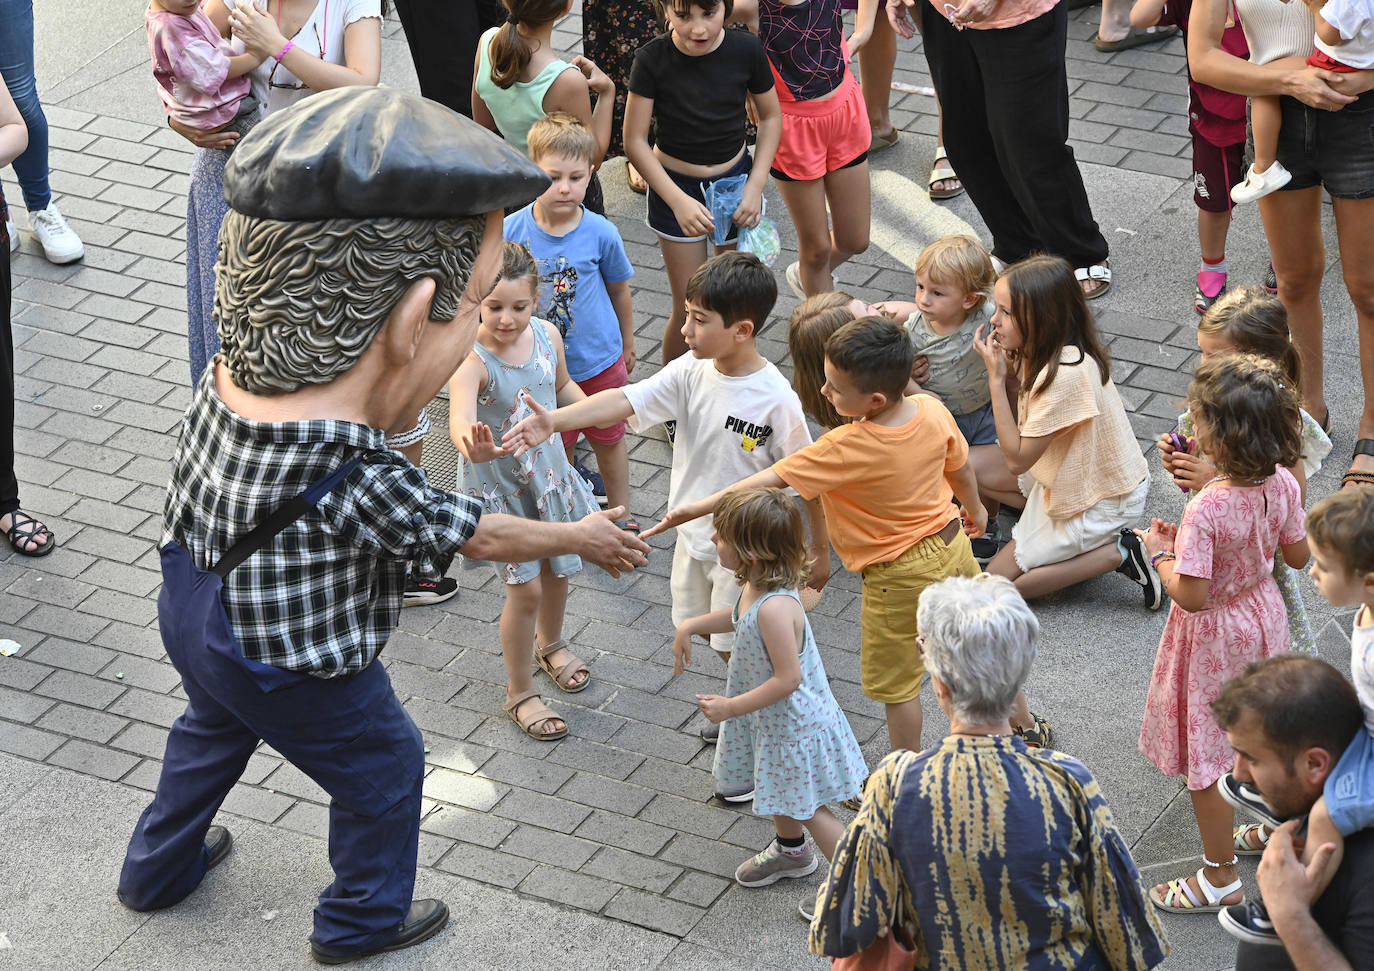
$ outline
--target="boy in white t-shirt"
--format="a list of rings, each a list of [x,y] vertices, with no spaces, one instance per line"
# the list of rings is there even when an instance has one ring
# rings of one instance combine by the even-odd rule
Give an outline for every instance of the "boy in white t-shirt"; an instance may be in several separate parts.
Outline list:
[[[695,501],[758,471],[812,443],[799,399],[779,370],[758,352],[754,335],[771,313],[778,292],[771,270],[750,253],[725,252],[705,262],[689,280],[686,291],[687,320],[682,330],[691,354],[675,359],[650,378],[600,392],[574,404],[546,413],[533,404],[534,414],[507,432],[503,444],[518,451],[541,443],[556,431],[603,426],[626,420],[637,433],[659,422],[676,421],[675,445],[670,480],[669,507]],[[678,529],[670,583],[674,625],[694,616],[734,606],[741,589],[732,572],[719,565],[712,539],[710,516]],[[809,525],[812,560],[809,586],[819,590],[829,577],[828,537],[818,501],[803,504]],[[712,634],[711,646],[728,661],[733,634]]]

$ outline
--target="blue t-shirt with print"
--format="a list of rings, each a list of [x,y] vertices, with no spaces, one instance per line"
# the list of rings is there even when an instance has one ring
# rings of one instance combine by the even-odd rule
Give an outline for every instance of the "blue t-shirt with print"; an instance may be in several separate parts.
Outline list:
[[[562,236],[552,236],[537,225],[531,204],[504,218],[504,238],[526,245],[540,266],[541,286],[538,315],[556,325],[564,339],[567,368],[572,381],[586,380],[610,368],[623,354],[620,326],[606,287],[630,279],[634,272],[617,229],[608,219],[584,209],[578,226]]]

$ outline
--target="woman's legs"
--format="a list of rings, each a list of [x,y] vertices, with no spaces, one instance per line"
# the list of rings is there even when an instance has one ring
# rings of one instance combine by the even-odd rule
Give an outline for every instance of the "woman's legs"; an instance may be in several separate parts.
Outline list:
[[[1025,500],[1019,489],[1017,477],[1011,473],[1000,447],[996,445],[981,445],[969,447],[969,462],[974,471],[980,495],[991,519],[996,516],[1002,503],[1015,508],[1023,508]]]
[[[669,279],[672,301],[672,313],[665,327],[661,351],[661,362],[665,365],[685,353],[687,349],[682,332],[686,317],[685,298],[686,285],[691,276],[707,259],[707,243],[706,239],[683,242],[660,238],[660,245]]]
[[[1288,312],[1289,326],[1302,358],[1303,407],[1320,422],[1327,414],[1323,393],[1322,316],[1320,289],[1325,266],[1325,257],[1321,229],[1321,187],[1315,186],[1307,189],[1278,191],[1259,198],[1258,205],[1279,287],[1279,297]],[[1371,397],[1366,394],[1366,408]]]
[[[50,202],[48,125],[37,93],[34,64],[33,0],[0,0],[0,23],[5,27],[0,32],[0,73],[28,129],[28,147],[14,160],[13,165],[27,209],[31,213],[45,209]]]
[[[1374,438],[1374,198],[1358,200],[1336,199],[1334,205],[1339,249],[1345,286],[1356,311],[1359,340],[1360,366],[1364,396],[1363,407],[1358,427],[1358,438]],[[1374,456],[1360,455],[1354,459],[1353,469],[1374,473]],[[1309,400],[1306,391],[1307,373],[1304,365],[1304,398]],[[1309,407],[1307,411],[1315,417],[1323,413]]]
[[[889,138],[894,132],[894,127],[890,117],[890,103],[891,85],[897,53],[896,35],[887,18],[885,10],[881,8],[877,11],[871,39],[859,55],[859,77],[870,126],[875,137]]]
[[[988,565],[987,572],[1012,579],[1018,591],[1027,599],[1045,595],[1091,578],[1115,571],[1122,564],[1122,551],[1116,542],[1111,543],[1061,562],[1034,567],[1023,573],[1014,558],[1016,540],[1011,540]]]

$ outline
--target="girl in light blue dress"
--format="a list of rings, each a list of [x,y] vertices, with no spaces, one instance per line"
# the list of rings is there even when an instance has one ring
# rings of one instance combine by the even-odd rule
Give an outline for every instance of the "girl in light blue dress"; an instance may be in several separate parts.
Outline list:
[[[678,627],[674,645],[675,675],[691,663],[691,636],[734,631],[735,643],[727,671],[726,696],[697,695],[698,707],[711,722],[722,724],[713,770],[721,790],[754,787],[754,813],[772,816],[778,837],[764,850],[736,870],[736,881],[751,888],[814,873],[820,862],[806,844],[804,830],[810,832],[820,854],[830,859],[844,827],[826,804],[858,797],[867,772],[863,756],[846,718],[833,697],[798,591],[805,580],[809,560],[800,511],[791,497],[776,489],[737,490],[722,497],[713,510],[713,538],[721,565],[734,571],[744,588],[735,607],[690,619]],[[809,920],[814,894],[799,908]]]

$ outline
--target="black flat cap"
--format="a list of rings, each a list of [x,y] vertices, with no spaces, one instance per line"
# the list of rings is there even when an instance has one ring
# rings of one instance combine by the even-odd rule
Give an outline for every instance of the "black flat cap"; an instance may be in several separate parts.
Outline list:
[[[544,191],[551,180],[525,156],[479,124],[435,102],[389,88],[349,87],[316,94],[266,118],[239,142],[224,171],[224,195],[231,208],[245,215],[287,221],[301,221],[337,218],[402,217],[432,219],[473,215],[528,203]]]

